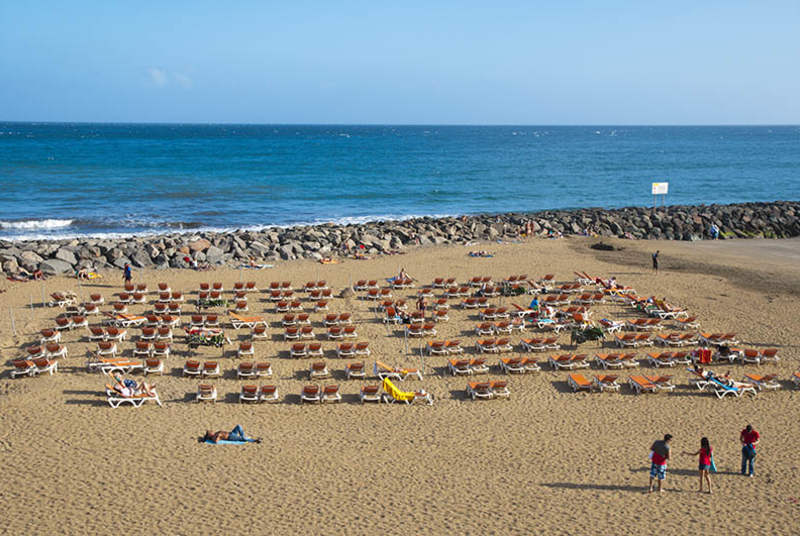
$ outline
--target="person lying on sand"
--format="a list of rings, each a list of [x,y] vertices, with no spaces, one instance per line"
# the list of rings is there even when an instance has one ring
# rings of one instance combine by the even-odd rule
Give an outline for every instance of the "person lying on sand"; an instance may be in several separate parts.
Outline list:
[[[45,276],[41,270],[35,270],[34,272],[30,272],[22,267],[18,267],[18,272],[7,277],[9,280],[14,281],[23,282],[33,280],[44,280]]]
[[[263,438],[248,438],[245,434],[243,428],[237,424],[230,432],[224,431],[218,431],[214,432],[207,430],[204,436],[198,439],[198,442],[210,441],[216,443],[220,440],[261,443]]]

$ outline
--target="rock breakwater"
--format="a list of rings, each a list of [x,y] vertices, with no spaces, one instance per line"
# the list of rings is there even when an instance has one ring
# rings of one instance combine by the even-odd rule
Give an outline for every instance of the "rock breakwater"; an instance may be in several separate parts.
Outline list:
[[[800,201],[778,201],[774,202],[723,205],[671,206],[661,208],[634,207],[615,209],[594,208],[523,213],[509,213],[437,218],[426,217],[400,221],[381,221],[347,225],[329,224],[283,228],[273,227],[258,231],[204,232],[107,239],[90,237],[58,240],[14,241],[0,240],[0,265],[6,275],[19,273],[21,268],[29,272],[39,270],[49,275],[70,274],[83,267],[95,270],[119,268],[128,263],[141,268],[187,268],[194,261],[200,264],[235,266],[252,261],[265,262],[303,258],[320,259],[359,252],[366,255],[384,254],[409,248],[442,244],[515,239],[523,235],[545,237],[568,235],[585,235],[639,239],[697,240],[710,237],[711,225],[717,225],[722,239],[759,237],[780,238],[800,236]]]

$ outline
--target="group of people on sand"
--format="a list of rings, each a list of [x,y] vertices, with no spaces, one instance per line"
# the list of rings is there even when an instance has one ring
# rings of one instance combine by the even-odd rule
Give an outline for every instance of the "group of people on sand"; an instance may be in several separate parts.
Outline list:
[[[18,266],[16,272],[6,277],[11,281],[22,282],[37,280],[43,280],[46,278],[42,270],[37,269],[32,272],[28,270],[21,266]]]
[[[662,492],[662,483],[666,479],[667,463],[671,456],[671,443],[673,438],[672,434],[666,434],[661,440],[657,440],[651,445],[650,452],[651,467],[648,493],[653,493],[655,483],[658,493]],[[705,483],[708,494],[712,493],[712,487],[710,473],[717,471],[713,456],[713,450],[707,437],[701,437],[699,449],[694,452],[683,452],[684,456],[698,456],[699,492],[703,492]],[[756,446],[760,440],[760,435],[749,423],[740,433],[739,440],[742,447],[741,474],[754,477],[754,466],[756,455]]]

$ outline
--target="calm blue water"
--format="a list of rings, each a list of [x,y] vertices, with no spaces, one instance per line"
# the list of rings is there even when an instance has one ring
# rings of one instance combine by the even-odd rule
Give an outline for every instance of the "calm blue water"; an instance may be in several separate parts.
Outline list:
[[[651,181],[670,181],[669,204],[722,203],[800,198],[800,127],[557,127],[341,126],[62,124],[0,123],[0,236],[8,238],[118,233],[142,233],[204,228],[222,229],[330,221],[358,221],[426,215],[445,215],[583,207],[615,207],[652,204]]]

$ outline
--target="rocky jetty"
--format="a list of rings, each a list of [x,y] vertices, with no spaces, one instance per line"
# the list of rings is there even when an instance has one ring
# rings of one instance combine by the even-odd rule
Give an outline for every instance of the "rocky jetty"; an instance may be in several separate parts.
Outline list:
[[[0,264],[4,273],[15,274],[21,267],[30,272],[40,270],[49,275],[70,274],[83,267],[98,270],[123,267],[126,262],[141,268],[189,268],[188,258],[203,264],[236,266],[254,259],[259,262],[304,258],[319,259],[358,252],[368,255],[384,254],[408,248],[475,241],[511,240],[525,234],[537,236],[584,235],[638,239],[696,240],[708,238],[712,223],[717,225],[722,239],[759,237],[778,238],[800,236],[800,201],[724,205],[672,206],[660,208],[633,207],[613,210],[594,208],[526,213],[507,213],[438,218],[425,217],[400,221],[378,221],[355,225],[329,224],[283,228],[274,227],[257,231],[205,232],[159,235],[118,239],[82,238],[58,240],[14,241],[0,240]]]

